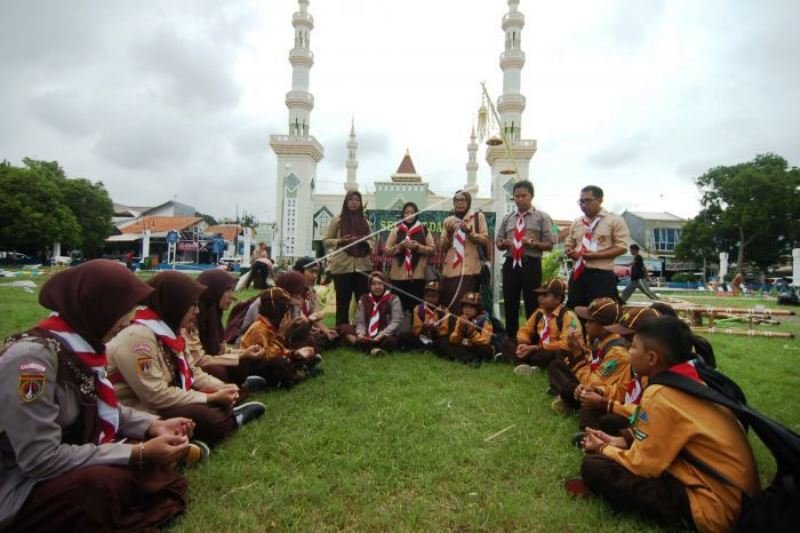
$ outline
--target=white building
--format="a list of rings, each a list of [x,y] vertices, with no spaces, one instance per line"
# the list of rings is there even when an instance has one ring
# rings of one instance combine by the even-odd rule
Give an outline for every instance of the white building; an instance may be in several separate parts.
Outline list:
[[[293,69],[291,90],[287,93],[285,102],[289,112],[287,134],[270,136],[270,146],[277,156],[276,227],[272,248],[275,258],[289,260],[305,255],[313,255],[313,243],[322,239],[329,223],[341,210],[344,194],[315,194],[317,165],[324,156],[324,149],[311,133],[310,116],[314,106],[314,98],[310,91],[309,73],[315,59],[310,46],[310,34],[315,21],[308,11],[308,0],[298,0],[299,10],[293,14],[292,23],[295,30],[294,45],[288,56]],[[474,197],[473,208],[496,213],[498,219],[513,208],[511,190],[516,181],[529,178],[530,161],[536,151],[536,140],[522,138],[522,116],[527,102],[521,91],[521,71],[525,63],[525,55],[520,44],[525,18],[518,8],[519,0],[507,0],[508,12],[502,17],[501,28],[505,35],[505,47],[498,61],[503,74],[503,94],[498,97],[496,104],[502,135],[509,143],[486,147],[486,160],[491,168],[492,184],[490,197],[477,197],[478,144],[474,129],[469,137],[465,187]],[[406,201],[415,201],[421,209],[435,205],[442,210],[451,209],[448,199],[433,192],[415,169],[410,155],[407,151],[396,172],[387,180],[376,181],[372,192],[363,196],[368,209],[398,209]],[[354,121],[351,125],[347,147],[346,178],[343,182],[343,190],[357,190],[358,146]]]

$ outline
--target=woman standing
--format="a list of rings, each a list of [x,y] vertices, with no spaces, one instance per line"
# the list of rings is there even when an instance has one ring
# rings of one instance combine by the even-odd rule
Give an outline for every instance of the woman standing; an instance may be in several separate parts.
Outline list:
[[[422,301],[428,257],[435,252],[435,244],[432,236],[426,227],[421,224],[418,219],[418,206],[412,202],[407,202],[402,209],[402,219],[390,233],[385,245],[386,254],[394,256],[391,266],[389,277],[393,291],[399,296],[404,312],[410,313],[417,304]]]
[[[472,196],[466,191],[460,190],[455,193],[453,200],[454,214],[444,220],[440,243],[441,251],[444,255],[441,285],[441,304],[448,307],[453,314],[460,315],[463,294],[479,291],[481,264],[479,246],[485,249],[489,241],[487,223],[483,213],[471,211]]]
[[[194,423],[185,418],[164,419],[120,405],[105,374],[106,357],[104,343],[127,324],[130,310],[154,291],[121,265],[108,260],[94,260],[56,274],[42,286],[38,302],[55,313],[27,332],[14,336],[0,353],[0,450],[0,530],[29,531],[80,531],[149,530],[166,523],[182,512],[185,506],[186,480],[169,465],[186,455]],[[134,440],[124,444],[119,441],[123,436]]]
[[[334,218],[328,228],[325,242],[329,255],[329,270],[333,277],[336,299],[336,325],[347,324],[349,320],[349,309],[354,295],[357,301],[368,289],[368,276],[373,267],[369,254],[374,248],[375,240],[370,236],[372,229],[363,212],[362,195],[357,191],[351,191],[346,194],[340,215]]]

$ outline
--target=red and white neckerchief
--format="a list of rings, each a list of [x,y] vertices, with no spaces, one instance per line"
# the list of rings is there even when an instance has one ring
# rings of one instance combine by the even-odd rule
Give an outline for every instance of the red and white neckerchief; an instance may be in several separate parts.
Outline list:
[[[314,290],[309,288],[303,298],[301,310],[303,316],[307,318],[311,314],[309,304],[312,296],[310,291]]]
[[[435,323],[438,317],[435,309],[431,308],[426,304],[423,304],[424,308],[425,319],[424,322],[427,323]]]
[[[176,335],[172,330],[161,318],[156,312],[147,307],[143,307],[136,310],[133,318],[133,322],[143,325],[152,331],[163,344],[172,351],[176,358],[182,390],[188,391],[192,388],[193,380],[193,374],[184,356],[185,344],[185,338],[181,335]]]
[[[118,403],[112,383],[108,379],[106,371],[107,359],[105,352],[99,353],[84,339],[69,326],[57,313],[53,313],[50,317],[40,322],[39,327],[50,332],[70,348],[83,364],[90,368],[94,375],[95,394],[97,398],[97,409],[100,422],[100,432],[97,443],[102,444],[112,442],[119,427],[119,414]]]
[[[465,249],[466,234],[463,229],[463,225],[473,218],[474,214],[470,214],[465,216],[461,224],[460,224],[455,232],[453,242],[453,247],[455,251],[454,259],[452,265],[454,268],[461,264],[464,259]]]
[[[572,276],[574,281],[575,280],[579,279],[585,268],[585,262],[583,255],[596,247],[593,232],[603,216],[598,214],[592,223],[585,217],[582,218],[583,230],[583,235],[581,243],[580,256],[575,263]]]
[[[638,375],[634,375],[630,383],[627,385],[624,403],[627,404],[639,405],[642,396],[643,388],[640,379]]]
[[[368,295],[368,299],[371,305],[370,316],[368,326],[368,336],[371,338],[377,337],[378,333],[380,321],[380,311],[379,311],[381,304],[389,301],[392,296],[392,292],[386,291],[377,301],[371,291]]]
[[[591,372],[595,372],[599,367],[602,360],[602,350],[599,346],[599,342],[595,342],[592,349],[591,353],[590,364],[590,368]]]
[[[403,223],[398,224],[398,235],[401,231],[406,234],[403,240],[410,242],[415,235],[423,231],[423,227],[418,220],[410,227]],[[408,278],[411,278],[413,274],[413,253],[410,248],[406,248],[404,262]]]
[[[703,382],[699,375],[692,361],[690,361],[671,366],[668,370],[669,371],[679,374],[698,382]]]
[[[547,314],[543,312],[543,320],[544,326],[542,331],[540,335],[540,344],[543,345],[549,342],[551,336],[550,327],[551,320],[552,316]]]
[[[526,213],[519,212],[514,230],[512,248],[512,257],[513,259],[512,268],[522,267],[522,260],[524,253],[523,245],[522,241],[525,235],[526,229],[524,214]]]

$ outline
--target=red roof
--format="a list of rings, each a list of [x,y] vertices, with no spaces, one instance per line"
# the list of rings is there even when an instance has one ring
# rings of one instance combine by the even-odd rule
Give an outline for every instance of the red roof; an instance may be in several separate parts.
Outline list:
[[[144,229],[148,229],[153,233],[167,232],[171,230],[182,231],[204,220],[199,217],[182,217],[160,216],[145,216],[135,222],[120,229],[122,234],[142,233]]]
[[[407,150],[405,155],[402,160],[395,174],[417,174],[413,163],[411,159],[409,151]]]
[[[234,241],[236,237],[239,230],[240,226],[233,224],[222,224],[220,225],[209,226],[205,229],[204,233],[209,234],[222,234],[223,238],[227,241]]]

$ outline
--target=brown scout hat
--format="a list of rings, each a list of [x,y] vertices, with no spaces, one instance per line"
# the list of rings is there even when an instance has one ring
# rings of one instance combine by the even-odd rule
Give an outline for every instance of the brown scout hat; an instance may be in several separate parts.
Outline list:
[[[575,307],[574,312],[581,318],[587,320],[592,320],[606,326],[616,323],[620,319],[621,313],[620,307],[615,300],[607,297],[602,297],[592,301],[588,307],[580,306]]]
[[[534,290],[535,293],[545,294],[549,293],[555,296],[563,298],[565,294],[567,289],[566,284],[562,279],[555,278],[545,283],[540,287]]]
[[[476,307],[479,311],[483,310],[482,302],[480,293],[476,292],[466,292],[462,298],[460,303],[463,305],[470,305]]]
[[[439,293],[440,292],[440,288],[439,283],[437,280],[431,280],[425,284],[424,291],[425,292],[431,291]]]
[[[644,322],[661,317],[662,313],[651,307],[627,307],[623,309],[623,313],[619,323],[606,326],[603,328],[612,333],[616,333],[622,335],[629,335],[634,333],[637,326]]]

